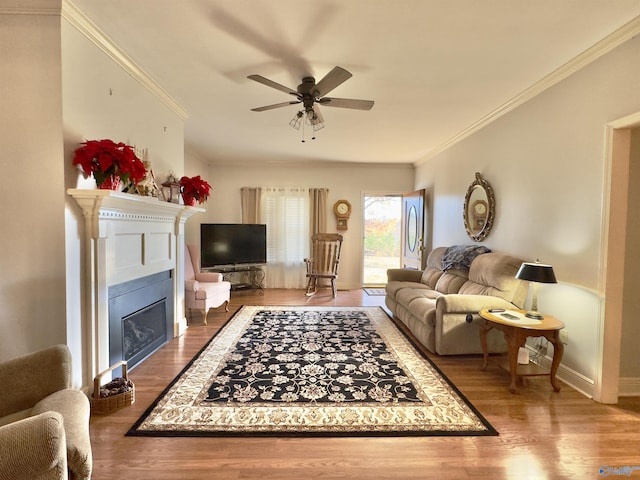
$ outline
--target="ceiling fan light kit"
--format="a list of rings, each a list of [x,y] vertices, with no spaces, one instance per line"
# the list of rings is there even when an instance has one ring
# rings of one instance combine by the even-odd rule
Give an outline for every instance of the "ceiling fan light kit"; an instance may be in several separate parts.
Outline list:
[[[302,111],[298,111],[294,116],[289,123],[290,126],[295,129],[299,129],[302,123],[303,119],[304,112]]]
[[[304,123],[312,127],[314,132],[325,127],[324,120],[318,105],[363,110],[369,110],[374,106],[374,101],[328,97],[324,96],[353,75],[342,67],[335,66],[317,85],[313,77],[304,77],[301,84],[294,90],[264,77],[260,75],[249,75],[247,78],[296,97],[294,101],[283,102],[251,109],[253,111],[260,112],[302,103],[304,108],[296,113],[289,123],[292,128],[298,129],[303,125],[303,136],[302,140],[304,144]]]

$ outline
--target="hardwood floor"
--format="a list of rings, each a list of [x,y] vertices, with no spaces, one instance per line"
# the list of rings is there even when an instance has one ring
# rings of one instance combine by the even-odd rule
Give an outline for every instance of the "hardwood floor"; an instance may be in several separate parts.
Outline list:
[[[559,393],[554,393],[547,378],[530,378],[517,396],[508,392],[509,374],[493,365],[481,372],[479,356],[430,357],[436,364],[501,434],[496,437],[342,437],[333,438],[271,437],[163,438],[125,437],[125,433],[166,386],[240,305],[336,305],[340,306],[383,305],[384,297],[368,295],[361,290],[340,291],[335,301],[328,290],[321,290],[311,299],[298,290],[266,290],[264,297],[250,291],[233,292],[229,314],[219,310],[210,312],[207,326],[191,326],[182,337],[175,339],[133,370],[130,376],[136,386],[135,404],[105,417],[92,417],[90,426],[94,466],[93,478],[97,480],[170,479],[428,479],[530,479],[599,478],[601,467],[640,467],[640,398],[626,398],[614,406],[598,404],[565,385]],[[638,470],[629,472],[631,477],[640,477]]]

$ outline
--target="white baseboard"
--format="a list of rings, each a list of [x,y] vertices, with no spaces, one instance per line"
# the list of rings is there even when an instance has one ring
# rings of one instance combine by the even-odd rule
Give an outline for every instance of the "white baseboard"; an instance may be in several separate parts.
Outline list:
[[[566,384],[573,388],[588,398],[593,398],[594,388],[594,380],[590,379],[576,371],[565,366],[561,363],[556,374],[556,378]],[[550,369],[552,358],[548,356],[542,357],[540,362],[543,367]],[[527,347],[530,351],[530,357],[532,357],[535,351],[529,344]]]
[[[619,380],[619,396],[623,397],[626,396],[640,396],[640,377],[621,377]]]
[[[593,398],[594,390],[594,381],[575,371],[561,364],[558,369],[557,378],[584,395],[588,398]],[[549,357],[549,367],[551,363],[551,359]]]
[[[578,391],[589,398],[593,398],[595,386],[594,380],[590,379],[579,373],[561,364],[558,369],[556,377],[560,380]],[[640,396],[640,377],[621,377],[619,380],[619,390],[618,394],[620,397],[633,396]],[[551,362],[551,357],[546,356],[541,359],[541,364],[546,368],[550,368]],[[526,346],[530,351],[530,356],[534,356],[535,350],[528,345]]]

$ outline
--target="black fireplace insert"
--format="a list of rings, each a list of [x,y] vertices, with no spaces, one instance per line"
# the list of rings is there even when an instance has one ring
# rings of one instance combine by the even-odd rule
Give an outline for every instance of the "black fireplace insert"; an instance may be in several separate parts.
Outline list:
[[[110,362],[111,366],[121,360],[126,360],[129,371],[170,340],[173,336],[173,320],[174,316],[173,293],[173,280],[171,271],[166,271],[109,287],[109,342]]]

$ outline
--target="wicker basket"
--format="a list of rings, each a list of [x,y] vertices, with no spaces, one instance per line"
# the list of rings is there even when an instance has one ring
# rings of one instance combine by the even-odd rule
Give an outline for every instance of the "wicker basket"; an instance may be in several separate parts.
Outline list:
[[[121,361],[97,375],[94,380],[94,388],[91,400],[91,415],[107,415],[121,408],[131,405],[135,400],[135,385],[131,384],[131,388],[124,392],[104,397],[100,397],[100,390],[102,377],[122,365],[122,377],[128,381],[127,366],[127,361]]]

